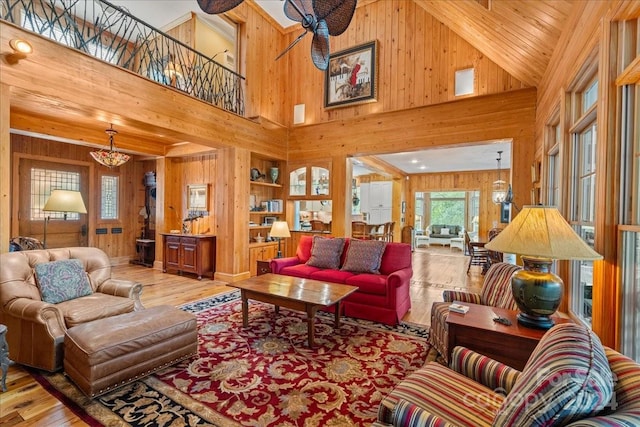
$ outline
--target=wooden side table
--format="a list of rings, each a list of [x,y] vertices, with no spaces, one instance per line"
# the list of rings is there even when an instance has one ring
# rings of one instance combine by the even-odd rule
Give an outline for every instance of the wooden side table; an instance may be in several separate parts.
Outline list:
[[[469,311],[465,314],[449,312],[447,319],[448,329],[448,344],[449,360],[451,360],[451,352],[455,346],[463,346],[501,362],[519,370],[523,369],[532,352],[546,331],[527,327],[518,324],[516,317],[519,311],[466,303],[459,303],[470,307]],[[563,323],[573,323],[571,319],[560,317],[554,314],[552,318],[556,324]],[[496,317],[508,318],[511,322],[510,326],[505,325],[492,321]]]
[[[271,269],[270,264],[271,260],[267,260],[257,260],[257,276],[269,273],[271,273]]]
[[[6,384],[6,379],[8,368],[12,361],[9,358],[9,353],[8,344],[6,340],[7,327],[0,324],[0,368],[2,371],[1,384],[1,388],[4,393],[7,389]]]

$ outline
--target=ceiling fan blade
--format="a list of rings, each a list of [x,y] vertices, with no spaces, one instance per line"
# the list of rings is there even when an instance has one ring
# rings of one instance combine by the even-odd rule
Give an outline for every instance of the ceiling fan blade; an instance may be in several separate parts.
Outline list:
[[[318,20],[324,19],[327,23],[328,30],[330,35],[335,36],[342,34],[348,27],[354,14],[357,0],[312,0],[312,6],[314,13]]]
[[[311,0],[285,0],[284,8],[284,12],[287,17],[293,21],[302,22],[305,15],[313,15],[313,8]]]
[[[244,0],[197,0],[200,7],[203,11],[209,14],[216,14],[225,12],[235,7],[240,4]]]
[[[307,33],[306,29],[305,31],[298,36],[286,49],[277,56],[275,60],[277,60],[283,56],[285,54],[301,40]]]
[[[330,54],[329,39],[329,33],[326,21],[324,20],[320,20],[313,38],[311,49],[311,56],[314,63],[317,68],[324,71],[328,68]]]

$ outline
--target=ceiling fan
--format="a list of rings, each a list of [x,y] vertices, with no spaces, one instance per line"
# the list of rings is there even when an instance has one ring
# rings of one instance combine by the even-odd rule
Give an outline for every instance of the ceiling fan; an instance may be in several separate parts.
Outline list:
[[[288,18],[301,23],[305,31],[298,36],[276,59],[280,58],[294,46],[309,32],[313,33],[313,37],[311,49],[311,57],[316,67],[321,70],[326,70],[328,66],[330,53],[329,42],[329,35],[336,36],[342,34],[347,28],[353,16],[357,0],[285,0],[284,11]]]
[[[313,37],[311,49],[311,56],[315,66],[321,70],[325,70],[328,68],[330,52],[329,43],[329,36],[336,36],[342,34],[347,28],[354,14],[357,0],[285,0],[284,13],[288,18],[301,23],[304,30],[276,59],[277,60],[285,54],[294,46],[309,32],[313,33]],[[223,13],[240,4],[244,0],[198,0],[199,7],[205,12],[211,14]]]

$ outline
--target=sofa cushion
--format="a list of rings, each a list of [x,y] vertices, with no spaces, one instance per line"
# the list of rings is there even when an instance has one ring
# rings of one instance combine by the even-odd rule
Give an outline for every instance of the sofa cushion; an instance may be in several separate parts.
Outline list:
[[[537,426],[562,425],[597,414],[609,403],[613,392],[613,376],[604,349],[597,336],[585,327],[577,324],[559,324],[546,333],[537,345],[515,385],[504,402],[493,424],[494,426],[517,425]]]
[[[327,238],[318,236],[314,236],[310,259],[305,263],[308,265],[319,268],[338,269],[340,266],[340,262],[344,245],[344,238]]]
[[[431,228],[431,233],[434,234],[441,234],[441,228],[445,226],[441,225],[432,225]]]
[[[378,413],[378,420],[390,424],[399,403],[405,401],[412,403],[426,412],[452,425],[462,426],[467,425],[481,426],[490,424],[503,399],[502,395],[493,393],[490,389],[473,380],[455,372],[435,362],[429,362],[423,367],[415,371],[399,383],[392,392],[382,399]]]
[[[357,274],[347,278],[344,283],[349,285],[358,287],[358,292],[361,293],[383,295],[387,295],[387,276],[378,274]]]
[[[410,244],[393,242],[388,242],[383,253],[379,271],[383,275],[388,275],[399,270],[412,267],[412,253]]]
[[[322,269],[312,273],[309,277],[311,279],[336,283],[344,284],[346,280],[350,277],[354,275],[354,273],[335,269]]]
[[[450,233],[450,228],[444,227],[440,229],[440,235],[449,235]]]
[[[301,263],[306,263],[311,256],[311,250],[313,243],[313,236],[301,236],[296,252],[297,257]]]
[[[304,278],[310,278],[311,274],[321,270],[320,268],[305,264],[296,264],[296,265],[284,267],[280,270],[279,274],[297,277]]]
[[[63,314],[65,323],[68,328],[81,324],[134,311],[135,301],[131,299],[101,293],[97,292],[90,295],[62,302],[56,305]]]
[[[40,291],[43,301],[54,304],[92,294],[92,289],[83,265],[78,259],[69,259],[44,263],[36,264],[34,269],[37,285]]]
[[[386,242],[375,240],[361,240],[353,239],[350,243],[346,254],[345,261],[341,269],[347,271],[365,273],[370,273],[379,274],[380,263],[386,246]]]

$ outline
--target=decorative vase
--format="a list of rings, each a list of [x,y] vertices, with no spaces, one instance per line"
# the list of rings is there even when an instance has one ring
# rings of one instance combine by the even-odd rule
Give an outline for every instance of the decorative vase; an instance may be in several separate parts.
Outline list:
[[[272,180],[272,183],[275,184],[279,175],[279,170],[277,167],[273,167],[271,168],[270,169],[270,176]]]

